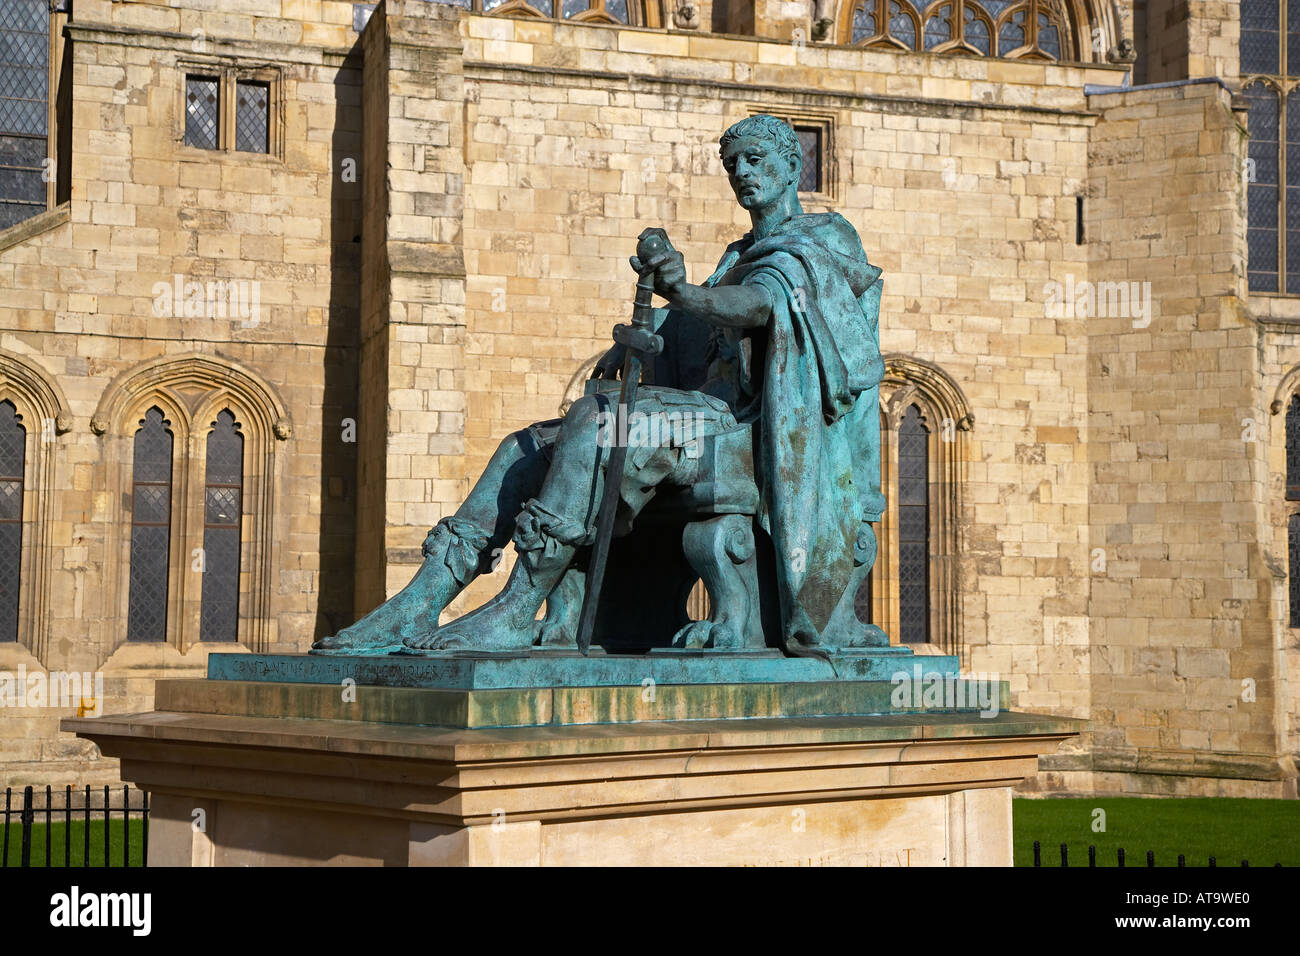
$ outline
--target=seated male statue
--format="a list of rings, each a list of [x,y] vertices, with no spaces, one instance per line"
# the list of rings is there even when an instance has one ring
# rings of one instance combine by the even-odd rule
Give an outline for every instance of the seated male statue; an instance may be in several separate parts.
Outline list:
[[[720,139],[720,158],[737,201],[749,213],[753,229],[727,248],[715,272],[702,285],[689,284],[682,254],[668,245],[646,262],[633,255],[631,265],[642,277],[653,272],[654,291],[670,304],[654,313],[666,350],[655,360],[653,383],[640,387],[634,411],[649,416],[690,414],[694,438],[744,429],[758,503],[747,520],[768,543],[773,558],[760,588],[777,597],[779,631],[765,642],[792,653],[881,642],[826,633],[829,621],[874,563],[876,544],[870,523],[879,520],[885,502],[880,490],[878,387],[884,372],[878,344],[879,269],[869,264],[856,230],[839,213],[805,214],[799,201],[802,148],[790,124],[769,115],[755,115],[732,125]],[[604,389],[573,402],[563,419],[536,424],[506,437],[461,507],[431,530],[423,546],[424,562],[407,587],[354,625],[313,645],[320,653],[366,654],[398,650],[523,650],[541,641],[539,611],[578,557],[591,550],[610,454],[607,417],[612,398]],[[619,528],[626,529],[658,490],[691,487],[699,478],[700,458],[670,430],[629,453],[620,481]],[[479,609],[439,627],[439,614],[477,576],[488,570],[511,538],[519,557],[501,592]],[[598,364],[593,378],[613,378],[623,363],[623,346],[615,346]]]

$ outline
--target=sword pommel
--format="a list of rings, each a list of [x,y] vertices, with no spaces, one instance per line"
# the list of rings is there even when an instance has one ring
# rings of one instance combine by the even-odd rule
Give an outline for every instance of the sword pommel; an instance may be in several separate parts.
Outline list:
[[[646,262],[669,251],[673,248],[664,229],[656,227],[646,229],[640,234],[636,254],[642,262]]]

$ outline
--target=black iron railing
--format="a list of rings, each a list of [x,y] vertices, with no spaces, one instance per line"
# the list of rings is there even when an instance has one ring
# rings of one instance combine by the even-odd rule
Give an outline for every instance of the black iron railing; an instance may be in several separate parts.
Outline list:
[[[67,785],[63,788],[61,807],[57,799],[58,791],[47,785],[42,793],[31,785],[22,789],[20,804],[12,788],[6,788],[4,795],[2,848],[0,852],[0,866],[54,866],[113,867],[146,866],[148,857],[149,793],[122,786],[118,805],[114,805],[112,788],[104,785],[99,807],[94,806],[96,793],[89,784],[80,790]],[[43,847],[43,856],[33,864],[34,843],[38,851]]]
[[[1033,841],[1033,867],[1043,867],[1040,841]],[[1059,844],[1060,852],[1060,867],[1066,868],[1070,867],[1069,858],[1069,852],[1067,844]],[[1097,854],[1095,845],[1088,845],[1088,867],[1097,867]],[[1126,867],[1126,859],[1125,848],[1117,848],[1117,867]],[[1154,851],[1148,850],[1145,857],[1145,866],[1150,867],[1156,867]],[[1186,859],[1184,854],[1177,854],[1177,867],[1186,867]],[[1208,860],[1208,867],[1217,867],[1216,857],[1210,856]],[[1250,867],[1248,859],[1243,859],[1239,862],[1241,867]],[[1282,863],[1274,863],[1274,867],[1281,867]]]

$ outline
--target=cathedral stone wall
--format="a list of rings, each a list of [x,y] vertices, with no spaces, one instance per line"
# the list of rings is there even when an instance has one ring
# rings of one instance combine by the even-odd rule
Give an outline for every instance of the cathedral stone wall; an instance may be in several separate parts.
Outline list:
[[[963,670],[1009,680],[1015,709],[1093,719],[1082,746],[1045,764],[1037,784],[1047,790],[1284,795],[1300,704],[1286,677],[1300,663],[1285,625],[1282,419],[1271,411],[1275,386],[1300,360],[1292,300],[1245,297],[1242,114],[1220,82],[1099,94],[1122,83],[1126,67],[873,52],[810,42],[790,3],[705,3],[700,30],[659,30],[476,15],[426,0],[385,0],[361,35],[366,10],[336,0],[229,0],[218,5],[79,0],[69,34],[73,42],[72,202],[0,237],[0,382],[27,389],[39,417],[58,420],[34,459],[31,506],[50,515],[28,558],[42,610],[17,646],[0,647],[0,666],[103,670],[108,711],[149,709],[154,676],[202,673],[189,554],[195,516],[173,535],[172,635],[163,645],[124,644],[130,434],[152,400],[176,417],[194,456],[206,422],[188,421],[226,394],[245,411],[264,509],[246,514],[240,647],[296,652],[397,592],[415,571],[428,527],[455,509],[504,435],[560,414],[632,305],[630,254],[643,227],[665,226],[698,283],[748,225],[721,172],[716,139],[739,118],[766,111],[821,131],[826,174],[804,208],[845,214],[885,276],[880,345],[889,358],[888,398],[923,403],[936,444],[935,565],[944,582],[937,649],[960,654]],[[277,134],[271,156],[204,151],[182,145],[186,71],[272,70]],[[1236,26],[1216,2],[1148,3],[1118,19],[1147,31],[1150,81],[1235,72]],[[113,774],[53,729],[62,710],[0,720],[9,781]],[[155,284],[175,277],[258,282],[259,321],[155,313]],[[500,573],[480,580],[448,613],[465,611],[502,584]],[[882,554],[878,594],[897,595],[898,563]]]
[[[1181,86],[1093,96],[1089,102],[1103,113],[1090,148],[1091,258],[1096,285],[1149,291],[1150,313],[1097,314],[1089,322],[1089,415],[1091,595],[1090,607],[1094,785],[1107,789],[1228,795],[1285,790],[1286,768],[1278,763],[1286,727],[1277,714],[1286,694],[1284,674],[1277,669],[1277,584],[1269,567],[1267,399],[1262,389],[1258,329],[1241,308],[1244,295],[1243,114],[1233,111],[1231,93],[1216,80]]]
[[[46,380],[66,398],[67,430],[51,429],[39,453],[50,465],[27,489],[29,516],[38,504],[50,509],[40,552],[24,566],[24,581],[43,572],[41,613],[14,644],[0,645],[0,668],[103,673],[105,713],[148,710],[157,676],[200,676],[207,652],[230,648],[197,640],[199,578],[190,552],[202,543],[202,471],[181,492],[183,461],[199,458],[208,422],[192,418],[226,395],[241,410],[246,455],[265,450],[246,470],[272,469],[261,515],[244,515],[240,634],[244,646],[293,651],[351,619],[356,445],[342,440],[342,420],[356,415],[360,179],[341,175],[341,160],[361,157],[361,78],[352,3],[232,0],[177,9],[174,4],[80,0],[71,26],[71,204],[18,227],[27,237],[0,246],[0,381]],[[125,643],[131,442],[137,423],[160,394],[178,442],[167,635],[164,643]],[[275,67],[275,149],[268,156],[184,146],[184,74],[218,71],[231,64]],[[115,769],[85,762],[94,748],[55,731],[74,707],[6,712],[0,722],[5,779],[14,783],[112,780]],[[208,282],[255,283],[258,311],[248,284],[248,315],[208,308]],[[206,290],[192,308],[159,299],[158,283],[174,287],[177,276]],[[28,436],[47,434],[28,414]],[[259,401],[277,417],[258,423]],[[252,549],[259,536],[264,549],[260,566]]]

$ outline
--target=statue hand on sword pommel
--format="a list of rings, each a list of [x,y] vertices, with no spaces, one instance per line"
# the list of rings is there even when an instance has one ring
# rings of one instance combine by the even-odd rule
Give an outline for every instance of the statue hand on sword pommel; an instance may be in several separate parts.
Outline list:
[[[653,291],[674,304],[681,290],[688,283],[683,254],[674,248],[662,228],[651,228],[643,231],[639,238],[636,254],[629,261],[632,267],[643,279],[650,273],[653,283]]]
[[[684,259],[671,245],[663,228],[649,228],[640,235],[636,254],[629,261],[639,274],[631,324],[615,326],[614,339],[625,351],[622,381],[616,415],[616,436],[626,435],[628,414],[635,408],[637,392],[642,380],[643,360],[651,359],[663,351],[663,339],[655,333],[652,297],[658,286],[676,284],[678,288],[685,283]],[[614,522],[628,447],[617,438],[610,452],[596,526],[596,534],[588,567],[585,593],[578,626],[577,645],[583,655],[587,654],[592,640],[598,604],[614,528]]]

